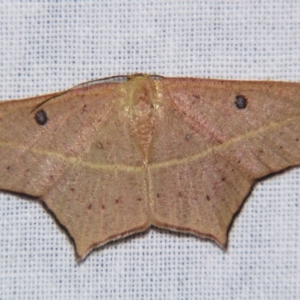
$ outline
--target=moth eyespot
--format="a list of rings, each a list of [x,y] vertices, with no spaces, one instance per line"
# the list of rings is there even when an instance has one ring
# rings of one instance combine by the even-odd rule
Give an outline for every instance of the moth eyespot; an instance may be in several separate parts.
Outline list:
[[[235,104],[238,109],[245,109],[247,105],[247,100],[245,96],[241,95],[237,95],[236,97]]]
[[[38,124],[43,126],[44,125],[47,123],[48,119],[46,112],[43,110],[39,110],[35,115],[35,119]]]

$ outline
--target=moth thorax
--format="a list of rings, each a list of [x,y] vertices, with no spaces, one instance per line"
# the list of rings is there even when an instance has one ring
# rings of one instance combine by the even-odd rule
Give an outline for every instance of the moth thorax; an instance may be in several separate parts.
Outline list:
[[[147,157],[148,150],[154,133],[154,109],[152,103],[149,101],[147,101],[147,96],[146,98],[142,98],[132,107],[131,122],[131,126],[132,130],[146,157]]]
[[[155,118],[153,101],[155,100],[155,86],[153,81],[150,77],[146,76],[137,76],[131,79],[129,87],[128,86],[129,103],[130,111],[129,109],[131,129],[142,150],[144,154],[147,160],[148,155],[148,151],[154,132],[154,118]]]

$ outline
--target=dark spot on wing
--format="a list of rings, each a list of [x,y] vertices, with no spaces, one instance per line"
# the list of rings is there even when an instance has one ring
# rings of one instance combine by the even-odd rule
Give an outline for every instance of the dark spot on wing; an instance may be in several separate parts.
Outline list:
[[[92,206],[92,204],[89,204],[88,209],[90,210]]]
[[[209,201],[210,201],[210,199],[209,195],[206,195],[206,200]]]
[[[188,141],[192,138],[192,134],[186,134],[185,140],[186,139]]]
[[[235,104],[238,109],[245,109],[247,105],[247,100],[245,96],[241,95],[237,95],[236,97]]]
[[[35,115],[35,119],[38,124],[41,125],[45,125],[47,123],[48,119],[46,112],[43,110],[39,110]]]

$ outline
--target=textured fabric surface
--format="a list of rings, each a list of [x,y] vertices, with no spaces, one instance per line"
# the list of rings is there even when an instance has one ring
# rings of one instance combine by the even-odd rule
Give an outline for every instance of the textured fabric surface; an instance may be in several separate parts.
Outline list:
[[[0,100],[32,96],[62,90],[84,81],[118,74],[147,73],[171,76],[189,76],[210,78],[279,80],[300,82],[300,1],[174,1],[21,1],[1,0],[0,5],[0,79]],[[189,235],[172,233],[155,229],[109,244],[90,254],[83,263],[76,263],[72,246],[66,236],[38,203],[6,194],[0,193],[0,299],[300,299],[300,244],[299,231],[300,221],[299,169],[295,168],[257,184],[231,230],[228,251],[224,252],[214,244]]]

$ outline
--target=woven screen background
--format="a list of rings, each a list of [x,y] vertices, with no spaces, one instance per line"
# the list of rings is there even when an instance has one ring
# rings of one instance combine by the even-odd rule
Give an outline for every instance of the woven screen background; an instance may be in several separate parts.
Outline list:
[[[300,1],[128,1],[1,1],[0,2],[0,100],[33,96],[66,89],[84,81],[119,74],[145,73],[175,76],[233,79],[300,81]],[[300,299],[300,243],[299,232],[300,220],[299,169],[295,168],[257,184],[231,230],[228,251],[224,252],[214,244],[189,235],[172,233],[155,229],[109,244],[90,254],[84,262],[76,264],[73,248],[66,236],[38,203],[7,194],[0,193],[0,299],[248,299]]]

